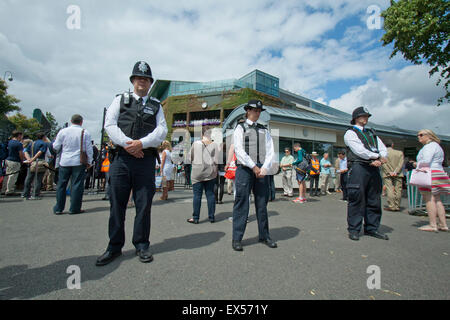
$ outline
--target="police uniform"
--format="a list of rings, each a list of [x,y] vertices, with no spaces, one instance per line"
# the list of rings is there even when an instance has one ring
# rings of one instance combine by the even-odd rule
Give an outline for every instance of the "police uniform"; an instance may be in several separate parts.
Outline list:
[[[167,127],[162,107],[158,100],[148,96],[140,97],[135,92],[120,94],[114,99],[106,114],[105,123],[105,129],[109,137],[116,147],[116,153],[109,170],[110,180],[110,201],[109,236],[110,240],[107,250],[104,255],[97,260],[97,265],[103,265],[110,262],[120,254],[125,242],[125,232],[124,227],[125,215],[130,194],[132,190],[136,209],[132,242],[136,249],[136,253],[144,263],[152,260],[149,250],[150,218],[152,200],[155,193],[155,163],[158,156],[156,149],[167,136]],[[141,61],[135,64],[130,82],[134,76],[147,77],[153,82],[150,66],[146,62]],[[129,154],[124,148],[127,147],[127,141],[139,140],[142,142],[144,158],[137,158]],[[147,252],[145,259],[141,259],[140,252]]]
[[[237,166],[235,177],[236,195],[233,210],[233,225],[232,246],[235,251],[242,251],[241,241],[245,232],[249,210],[249,196],[251,191],[253,191],[258,225],[259,237],[260,241],[273,248],[277,246],[275,242],[270,239],[269,232],[267,209],[267,205],[269,197],[269,178],[267,174],[272,165],[274,154],[274,150],[272,138],[267,128],[261,124],[255,123],[248,119],[237,124],[233,137]],[[258,100],[250,100],[246,106],[245,111],[249,108],[259,108],[263,111],[262,102]],[[266,171],[266,175],[262,178],[257,178],[252,169],[256,166]]]
[[[387,240],[387,236],[377,231],[380,225],[382,211],[381,204],[381,200],[382,182],[380,172],[380,168],[370,165],[372,161],[378,160],[387,156],[387,150],[381,139],[379,139],[373,130],[364,128],[355,124],[355,119],[364,115],[371,116],[367,109],[360,107],[354,110],[351,123],[354,126],[347,130],[344,136],[344,140],[347,147],[347,158],[349,170],[347,174],[347,188],[348,204],[347,217],[349,238],[353,240],[358,240],[363,220],[364,220],[364,234]]]

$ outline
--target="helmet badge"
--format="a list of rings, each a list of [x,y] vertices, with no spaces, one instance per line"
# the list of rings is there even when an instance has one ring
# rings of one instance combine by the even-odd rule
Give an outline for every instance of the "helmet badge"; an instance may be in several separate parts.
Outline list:
[[[141,61],[138,67],[138,68],[141,72],[146,73],[148,69],[147,64],[145,62]]]

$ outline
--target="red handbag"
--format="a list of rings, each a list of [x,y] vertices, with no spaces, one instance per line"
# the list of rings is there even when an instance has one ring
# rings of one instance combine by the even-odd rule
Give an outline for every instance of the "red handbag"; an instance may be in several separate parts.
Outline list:
[[[235,178],[235,173],[237,168],[236,164],[236,160],[237,160],[235,153],[233,156],[233,159],[228,167],[228,168],[224,176],[227,179],[234,180]]]

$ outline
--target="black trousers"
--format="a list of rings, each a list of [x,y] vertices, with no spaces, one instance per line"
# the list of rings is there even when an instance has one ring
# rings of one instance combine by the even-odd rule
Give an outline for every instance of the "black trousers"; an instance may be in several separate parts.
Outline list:
[[[342,173],[340,177],[340,185],[342,192],[343,196],[342,199],[344,200],[348,200],[347,185],[348,176],[348,172],[344,172],[346,173]]]
[[[310,175],[310,195],[312,196],[319,193],[318,191],[320,176],[320,174],[316,174],[318,175]]]
[[[109,230],[109,235],[110,241],[107,249],[114,252],[120,251],[125,243],[125,216],[130,193],[132,190],[136,211],[132,242],[136,249],[143,250],[148,248],[150,244],[149,240],[151,219],[151,208],[153,197],[155,193],[155,162],[156,160],[154,156],[146,156],[142,159],[138,159],[130,155],[117,154],[113,162],[111,163],[109,172],[110,176],[110,187],[109,191],[111,208],[110,207]]]
[[[379,169],[366,164],[354,163],[348,173],[347,189],[348,197],[348,209],[347,213],[348,229],[349,233],[359,233],[364,220],[364,231],[372,232],[373,231],[377,231],[380,225],[382,212],[381,203],[382,181]]]
[[[215,197],[215,201],[222,201],[224,193],[225,177],[218,174],[217,176],[216,183],[214,187]]]
[[[253,190],[258,228],[259,238],[263,240],[269,238],[269,228],[267,208],[269,194],[269,176],[265,176],[264,178],[257,178],[251,169],[242,165],[237,167],[235,180],[236,194],[233,209],[233,231],[232,240],[236,240],[241,241],[245,232],[249,210],[250,201],[249,200],[250,192]]]

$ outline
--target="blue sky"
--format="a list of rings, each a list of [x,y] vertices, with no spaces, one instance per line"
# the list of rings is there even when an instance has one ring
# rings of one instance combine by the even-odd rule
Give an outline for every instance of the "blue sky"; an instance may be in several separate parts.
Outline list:
[[[24,0],[4,0],[0,4],[0,72],[11,71],[15,80],[10,83],[9,92],[21,99],[22,112],[30,117],[35,106],[53,113],[59,123],[67,122],[73,113],[81,113],[85,118],[85,126],[97,140],[100,136],[102,109],[110,104],[115,95],[129,88],[129,75],[135,62],[141,60],[149,62],[155,79],[173,79],[191,81],[209,81],[238,78],[257,68],[278,77],[282,88],[347,112],[362,104],[371,110],[374,122],[398,125],[412,130],[428,127],[437,127],[438,133],[450,134],[446,121],[450,116],[448,105],[435,108],[436,100],[445,92],[434,85],[436,79],[429,79],[427,66],[412,66],[400,56],[389,59],[392,47],[382,47],[380,40],[384,30],[371,30],[366,26],[371,14],[366,11],[373,4],[382,11],[390,4],[387,0],[315,0],[305,1],[291,0],[275,1],[265,0],[227,1],[199,0],[107,1],[95,1],[80,0],[76,2],[81,14],[79,29],[69,29],[72,15],[66,9],[75,2],[46,0],[35,2]],[[410,116],[419,112],[421,117]]]

